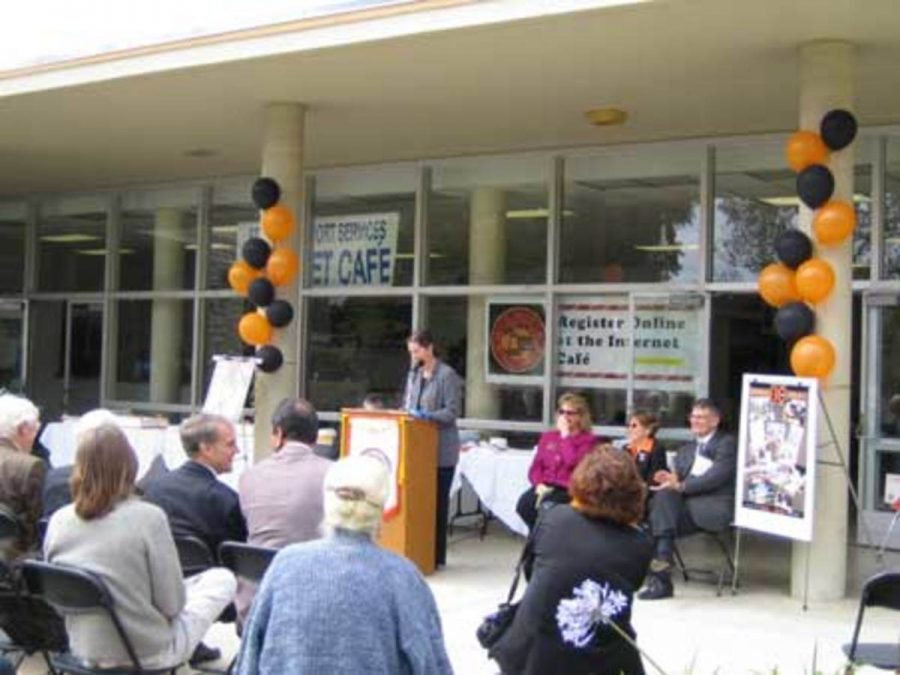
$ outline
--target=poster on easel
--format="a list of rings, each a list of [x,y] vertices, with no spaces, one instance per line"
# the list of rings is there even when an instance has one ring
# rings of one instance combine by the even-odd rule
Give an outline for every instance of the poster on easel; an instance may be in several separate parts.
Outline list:
[[[204,413],[220,415],[236,423],[240,421],[251,382],[255,371],[256,359],[252,357],[234,357],[217,355],[213,357],[215,366],[213,374],[202,409]]]
[[[806,542],[812,541],[814,513],[818,382],[815,378],[746,374],[743,378],[740,421],[735,522],[738,526]]]

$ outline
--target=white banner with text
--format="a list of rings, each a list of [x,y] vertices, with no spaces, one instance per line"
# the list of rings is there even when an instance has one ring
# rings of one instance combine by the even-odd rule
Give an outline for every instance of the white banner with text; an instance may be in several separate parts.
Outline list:
[[[315,218],[313,229],[312,282],[314,287],[388,286],[392,284],[396,260],[400,213],[387,213],[356,214]]]

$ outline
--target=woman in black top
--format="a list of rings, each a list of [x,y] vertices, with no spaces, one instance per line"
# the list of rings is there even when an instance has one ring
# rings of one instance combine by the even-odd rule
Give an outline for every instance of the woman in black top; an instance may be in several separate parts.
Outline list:
[[[667,469],[666,454],[664,449],[655,437],[660,425],[658,418],[655,414],[646,411],[638,410],[631,414],[628,425],[628,444],[626,448],[633,459],[640,475],[645,484],[649,487],[656,471]]]
[[[538,522],[526,554],[525,572],[530,581],[512,624],[489,653],[506,675],[643,675],[644,671],[639,653],[609,624],[613,623],[633,640],[636,634],[630,623],[633,594],[642,585],[653,553],[651,539],[637,527],[643,515],[645,487],[629,457],[605,444],[590,452],[575,469],[570,486],[573,504],[553,507]]]

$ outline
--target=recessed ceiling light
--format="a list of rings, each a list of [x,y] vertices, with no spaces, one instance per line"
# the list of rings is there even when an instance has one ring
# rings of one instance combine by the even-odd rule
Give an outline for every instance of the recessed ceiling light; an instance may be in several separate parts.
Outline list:
[[[191,149],[184,152],[184,156],[192,158],[206,158],[213,157],[219,153],[215,150],[207,148],[194,148],[196,149]]]
[[[628,117],[628,113],[622,109],[610,107],[592,109],[585,112],[585,117],[590,124],[597,126],[609,126],[618,125],[624,123]]]

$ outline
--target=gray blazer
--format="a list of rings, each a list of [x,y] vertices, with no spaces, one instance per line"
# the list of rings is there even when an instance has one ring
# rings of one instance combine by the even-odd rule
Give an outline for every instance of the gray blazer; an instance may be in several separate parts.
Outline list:
[[[691,476],[690,471],[695,459],[697,445],[696,440],[679,448],[675,463],[675,471],[684,484],[685,503],[693,520],[700,528],[713,531],[725,529],[733,521],[735,508],[736,462],[736,444],[733,436],[721,431],[716,431],[705,447],[705,453],[713,463],[702,476]]]
[[[437,423],[439,428],[439,445],[438,466],[442,468],[453,467],[458,463],[460,441],[456,420],[461,415],[462,401],[462,380],[452,368],[438,359],[432,378],[428,381],[423,377],[422,368],[413,369],[408,373],[404,397],[404,404],[407,409],[418,408],[431,414],[431,419]]]

